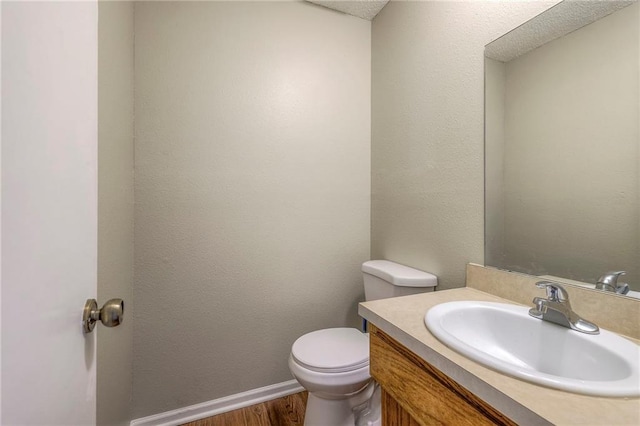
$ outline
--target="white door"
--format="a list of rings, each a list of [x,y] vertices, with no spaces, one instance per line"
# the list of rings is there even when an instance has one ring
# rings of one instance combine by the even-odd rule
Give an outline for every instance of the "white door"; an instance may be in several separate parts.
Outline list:
[[[11,2],[1,1],[2,76],[2,215],[1,372],[1,425],[26,425],[39,424],[86,425],[95,424],[96,402],[96,333],[83,335],[81,323],[82,308],[86,299],[96,297],[97,222],[97,2]]]

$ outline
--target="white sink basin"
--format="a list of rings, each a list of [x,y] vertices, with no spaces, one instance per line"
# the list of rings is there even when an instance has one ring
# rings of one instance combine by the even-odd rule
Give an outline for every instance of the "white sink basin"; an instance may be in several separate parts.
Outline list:
[[[595,396],[618,397],[640,397],[640,346],[613,333],[601,329],[599,335],[589,335],[528,316],[528,307],[498,303],[462,301],[440,304],[430,309],[425,316],[425,324],[436,337],[450,348],[488,367],[517,378],[556,389]]]

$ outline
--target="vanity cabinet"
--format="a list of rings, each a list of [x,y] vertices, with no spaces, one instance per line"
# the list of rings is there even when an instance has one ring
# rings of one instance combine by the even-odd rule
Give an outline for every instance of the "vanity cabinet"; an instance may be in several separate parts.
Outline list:
[[[370,323],[370,369],[372,377],[382,386],[382,417],[384,426],[410,426],[442,424],[478,426],[483,425],[516,425],[516,424],[489,405],[376,327]]]

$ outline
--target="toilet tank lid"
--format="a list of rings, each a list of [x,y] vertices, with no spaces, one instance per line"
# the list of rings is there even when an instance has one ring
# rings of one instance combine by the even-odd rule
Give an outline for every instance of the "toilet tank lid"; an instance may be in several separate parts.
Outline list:
[[[362,271],[366,273],[380,278],[397,286],[410,287],[433,287],[437,286],[437,277],[430,273],[422,271],[386,260],[371,260],[362,264]]]

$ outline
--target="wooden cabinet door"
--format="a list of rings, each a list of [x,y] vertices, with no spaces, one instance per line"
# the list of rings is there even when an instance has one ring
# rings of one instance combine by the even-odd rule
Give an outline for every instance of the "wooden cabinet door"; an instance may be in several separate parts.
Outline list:
[[[370,368],[372,377],[379,382],[383,390],[383,424],[403,426],[448,424],[459,426],[504,425],[516,425],[512,421],[421,358],[414,354],[392,338],[372,325],[370,325]]]

